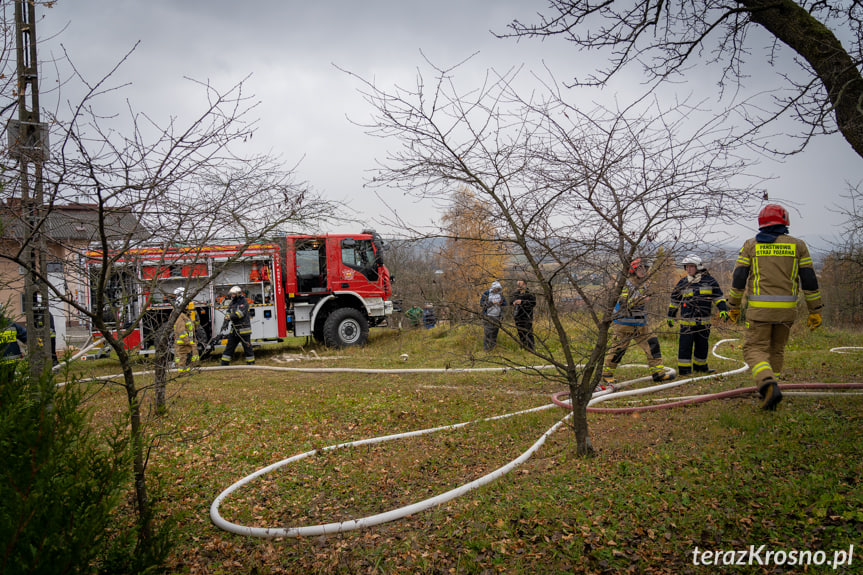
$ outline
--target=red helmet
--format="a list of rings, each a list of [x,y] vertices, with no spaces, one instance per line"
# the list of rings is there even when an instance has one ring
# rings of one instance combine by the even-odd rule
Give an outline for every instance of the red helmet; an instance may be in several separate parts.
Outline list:
[[[629,272],[630,274],[634,274],[638,268],[646,265],[642,260],[642,258],[637,258],[633,260],[632,260],[629,267]]]
[[[790,225],[789,215],[786,209],[777,204],[767,204],[760,212],[758,218],[758,227],[760,228],[772,225]]]

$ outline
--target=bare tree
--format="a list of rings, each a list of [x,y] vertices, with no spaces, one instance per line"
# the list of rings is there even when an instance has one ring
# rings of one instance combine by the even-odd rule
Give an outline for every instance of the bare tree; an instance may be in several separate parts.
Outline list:
[[[294,182],[293,169],[283,169],[277,159],[267,155],[242,156],[236,150],[253,135],[255,124],[250,118],[255,102],[244,94],[242,82],[223,92],[210,85],[199,82],[207,102],[198,116],[185,122],[173,117],[164,126],[149,116],[128,109],[127,123],[100,110],[100,96],[114,88],[106,87],[111,75],[89,88],[80,102],[52,119],[54,148],[44,167],[47,204],[37,229],[52,247],[52,256],[65,264],[67,277],[79,277],[90,289],[90,298],[82,299],[40,277],[51,289],[51,295],[76,311],[100,333],[119,360],[122,376],[118,383],[126,393],[139,525],[142,541],[152,538],[151,510],[146,481],[146,470],[149,450],[145,408],[149,392],[156,390],[156,405],[164,407],[164,390],[168,375],[170,329],[181,308],[196,296],[205,284],[189,279],[183,303],[173,310],[156,339],[156,385],[139,383],[133,372],[135,357],[124,341],[147,313],[149,303],[158,292],[157,277],[148,282],[133,273],[134,265],[123,259],[132,249],[150,247],[157,265],[168,246],[188,246],[187,264],[195,265],[199,247],[218,240],[250,246],[290,226],[295,229],[327,217],[335,207],[314,195],[304,184]],[[72,200],[97,215],[78,224],[91,226],[91,235],[68,242],[52,225],[64,204]],[[25,266],[20,250],[0,257]],[[4,194],[14,194],[15,181],[8,181]],[[145,305],[138,305],[140,294],[147,294]],[[14,224],[7,239],[14,238]]]
[[[535,356],[557,368],[549,377],[567,386],[572,399],[577,452],[589,455],[592,451],[585,408],[599,379],[614,304],[625,283],[629,261],[636,256],[650,256],[660,248],[694,240],[712,224],[732,217],[753,198],[749,185],[736,184],[745,164],[729,155],[717,118],[693,129],[685,105],[666,111],[653,101],[643,101],[623,110],[594,109],[588,112],[567,104],[555,89],[525,100],[512,88],[515,74],[488,77],[484,86],[461,93],[455,86],[453,70],[436,69],[431,83],[419,75],[415,89],[395,88],[387,92],[366,81],[362,91],[375,112],[367,127],[369,133],[398,142],[398,150],[390,154],[374,181],[381,185],[397,187],[425,197],[447,196],[455,185],[466,185],[490,207],[485,219],[496,223],[498,236],[523,262],[522,266],[547,310],[550,325],[538,335]],[[562,305],[561,283],[581,300],[578,307]],[[504,328],[512,338],[516,330]]]
[[[859,184],[849,186],[848,192],[844,197],[847,201],[847,205],[836,210],[845,218],[842,227],[841,240],[833,243],[833,248],[825,259],[821,272],[824,296],[830,302],[829,311],[831,324],[852,326],[858,325],[863,318],[863,294],[859,289],[863,276],[863,187]]]
[[[394,300],[403,312],[414,306],[422,306],[426,303],[437,305],[443,301],[444,287],[439,276],[440,263],[437,251],[432,241],[403,239],[387,239],[387,265],[393,279]]]
[[[863,182],[860,182],[855,185],[849,185],[845,198],[848,202],[845,207],[839,209],[839,213],[846,219],[843,223],[843,238],[845,238],[845,246],[835,246],[841,250],[851,253],[859,253],[861,245],[863,245]],[[863,268],[863,259],[859,258],[856,261],[857,265]]]
[[[641,65],[652,80],[684,76],[700,63],[718,63],[721,67],[720,86],[724,88],[728,82],[738,85],[746,79],[745,65],[750,58],[775,66],[781,60],[793,60],[800,74],[781,73],[788,91],[776,98],[772,111],[765,113],[754,108],[756,116],[749,118],[755,129],[789,113],[805,126],[799,150],[817,134],[840,131],[858,155],[863,156],[863,25],[863,6],[856,0],[819,1],[815,0],[756,0],[681,2],[665,2],[661,0],[613,1],[594,3],[587,0],[549,0],[547,13],[539,13],[537,23],[512,22],[509,35],[517,37],[561,36],[579,48],[609,55],[608,64],[589,77],[575,80],[577,84],[603,85],[630,64]],[[765,30],[773,39],[764,57],[756,51],[760,36],[750,33],[755,27]],[[791,50],[792,54],[782,54],[783,45]]]

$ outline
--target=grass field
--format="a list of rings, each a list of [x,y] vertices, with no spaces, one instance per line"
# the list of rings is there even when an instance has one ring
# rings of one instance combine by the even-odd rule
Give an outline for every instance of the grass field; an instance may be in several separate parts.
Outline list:
[[[383,525],[328,536],[264,539],[232,534],[213,526],[208,506],[228,486],[263,467],[298,454],[346,442],[472,421],[547,405],[560,384],[522,372],[338,373],[235,369],[206,371],[172,382],[169,415],[151,420],[148,432],[154,439],[148,470],[161,518],[174,517],[179,539],[169,569],[176,573],[236,574],[243,573],[778,573],[863,572],[863,394],[788,394],[776,413],[760,412],[754,396],[627,415],[591,413],[590,430],[597,457],[577,458],[571,428],[562,425],[531,458],[500,479],[441,505]],[[405,506],[473,481],[516,458],[567,413],[555,406],[535,412],[383,443],[325,451],[283,467],[238,490],[223,502],[220,514],[231,522],[260,527],[297,527],[357,519]],[[367,348],[336,351],[316,348],[317,359],[297,340],[257,352],[257,364],[283,368],[353,368],[488,367],[504,356],[529,364],[537,363],[511,343],[503,343],[493,355],[482,353],[479,329],[375,330]],[[794,332],[781,382],[863,382],[863,350],[831,354],[836,346],[863,346],[863,334],[827,330]],[[98,424],[110,425],[125,413],[125,397],[117,388],[93,386],[91,403]],[[751,386],[748,373],[680,386],[664,393],[664,397],[693,395]],[[741,366],[740,341],[731,341],[718,350],[731,360],[711,359],[711,366],[725,372]],[[111,374],[117,364],[110,359],[78,364],[72,371],[83,374]],[[792,561],[842,559],[853,544],[852,565],[799,567]],[[758,551],[745,567],[715,566],[717,551],[726,563],[752,547]],[[645,395],[601,404],[618,407],[648,404],[655,396]],[[661,338],[667,364],[676,354],[676,340],[669,334]],[[645,368],[621,368],[621,376],[644,376]],[[624,361],[643,362],[640,351],[633,347]]]

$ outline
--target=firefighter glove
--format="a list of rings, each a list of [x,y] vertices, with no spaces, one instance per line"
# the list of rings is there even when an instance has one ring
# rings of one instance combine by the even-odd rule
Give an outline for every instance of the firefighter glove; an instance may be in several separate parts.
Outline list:
[[[674,326],[674,319],[670,317],[668,318],[667,319],[667,324],[669,328],[673,328]]]
[[[740,309],[738,308],[733,308],[735,309],[731,309],[728,313],[728,316],[729,320],[733,323],[737,323],[739,319],[740,315]]]
[[[810,313],[808,318],[807,325],[810,330],[815,330],[820,326],[822,322],[822,318],[820,313],[814,312],[816,313]]]
[[[720,318],[725,321],[729,321],[730,317],[730,313],[727,311],[720,311],[719,314]]]

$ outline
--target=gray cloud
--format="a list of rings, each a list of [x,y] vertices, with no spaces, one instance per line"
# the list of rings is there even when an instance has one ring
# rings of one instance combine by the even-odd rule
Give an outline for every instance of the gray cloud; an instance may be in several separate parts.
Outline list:
[[[370,113],[357,91],[357,83],[332,64],[384,85],[412,82],[424,54],[438,65],[450,65],[480,52],[458,75],[464,84],[477,80],[487,68],[508,69],[522,64],[531,71],[551,66],[560,80],[590,72],[596,56],[586,55],[559,41],[496,39],[489,30],[502,31],[512,18],[528,19],[547,5],[543,0],[505,0],[490,2],[443,0],[434,3],[389,0],[302,2],[286,0],[268,0],[247,4],[229,0],[61,0],[51,9],[40,8],[39,36],[46,39],[40,46],[40,60],[60,55],[60,44],[92,82],[103,76],[139,39],[141,43],[117,75],[116,82],[130,82],[132,86],[115,96],[118,110],[127,97],[136,108],[160,119],[190,113],[201,106],[201,92],[182,77],[208,80],[224,90],[249,75],[248,88],[259,100],[260,128],[251,145],[281,155],[289,165],[304,157],[299,176],[332,197],[352,201],[371,223],[386,211],[382,203],[361,185],[378,158],[385,156],[384,143],[367,137],[346,119],[346,114],[364,120]],[[784,164],[763,160],[756,169],[761,176],[778,178],[767,186],[772,199],[792,201],[800,210],[791,231],[814,243],[837,234],[840,218],[823,207],[840,202],[846,180],[855,183],[863,177],[863,164],[839,135],[819,139],[814,148]],[[419,224],[428,219],[428,205],[416,210],[414,202],[397,193],[388,200]],[[676,86],[683,93],[701,88],[710,96],[712,79],[699,73],[698,81]],[[640,78],[634,70],[616,89],[622,93],[640,89]],[[749,235],[755,221],[741,223],[740,236]],[[770,87],[759,75],[750,88]],[[43,65],[43,76],[53,74],[52,68]]]

